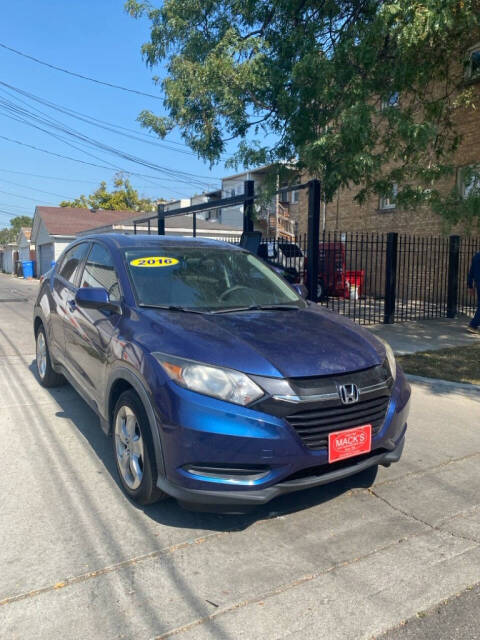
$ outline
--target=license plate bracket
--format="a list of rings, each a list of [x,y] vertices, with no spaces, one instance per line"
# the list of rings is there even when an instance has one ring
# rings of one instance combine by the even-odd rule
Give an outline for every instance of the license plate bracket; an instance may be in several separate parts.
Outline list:
[[[367,453],[371,452],[372,429],[372,425],[369,424],[330,433],[328,437],[328,449],[329,463],[332,463]]]

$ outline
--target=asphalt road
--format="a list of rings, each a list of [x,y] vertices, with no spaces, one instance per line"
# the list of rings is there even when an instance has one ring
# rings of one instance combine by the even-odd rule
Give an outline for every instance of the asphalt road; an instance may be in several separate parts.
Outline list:
[[[480,582],[480,393],[450,386],[415,384],[407,445],[401,463],[380,471],[375,479],[370,472],[326,487],[282,498],[246,517],[188,513],[171,500],[144,509],[135,507],[122,495],[113,469],[109,440],[103,436],[96,417],[70,386],[44,391],[35,377],[31,308],[37,285],[0,274],[0,428],[2,487],[0,494],[0,636],[2,640],[150,638],[211,639],[367,639],[387,633],[387,638],[480,638],[472,617],[478,609],[478,589],[469,589]],[[435,629],[440,612],[457,621],[454,634],[448,636],[446,623]]]

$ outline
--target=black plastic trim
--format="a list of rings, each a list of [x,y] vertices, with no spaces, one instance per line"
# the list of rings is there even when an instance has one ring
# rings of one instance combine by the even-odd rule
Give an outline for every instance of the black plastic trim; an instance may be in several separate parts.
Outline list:
[[[375,465],[388,465],[398,461],[402,455],[405,439],[405,435],[394,449],[355,463],[350,466],[319,475],[315,475],[290,481],[281,482],[275,485],[262,489],[253,489],[249,491],[213,491],[190,489],[177,485],[164,478],[158,478],[156,487],[188,506],[208,506],[214,511],[216,507],[220,508],[228,506],[234,507],[263,505],[278,496],[303,489],[307,489],[329,483],[355,474]]]

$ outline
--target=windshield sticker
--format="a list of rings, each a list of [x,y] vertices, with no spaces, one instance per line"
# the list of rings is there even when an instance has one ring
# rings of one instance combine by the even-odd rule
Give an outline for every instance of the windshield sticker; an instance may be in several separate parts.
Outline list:
[[[138,258],[130,261],[129,265],[136,267],[169,267],[178,264],[179,260],[175,258],[166,257],[150,256],[146,256],[148,257]]]

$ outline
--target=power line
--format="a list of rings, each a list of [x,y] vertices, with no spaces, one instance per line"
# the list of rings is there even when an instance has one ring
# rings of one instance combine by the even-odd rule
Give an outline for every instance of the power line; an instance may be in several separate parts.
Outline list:
[[[65,199],[67,199],[70,197],[64,195],[53,192],[48,191],[33,187],[29,187],[29,186],[3,179],[0,179],[0,184],[2,183],[11,184],[11,185],[27,189],[33,191],[46,194]]]
[[[100,85],[107,86],[111,88],[117,89],[132,93],[149,97],[158,100],[162,100],[162,97],[145,92],[103,81],[78,73],[69,70],[52,64],[20,51],[8,46],[5,44],[0,42],[0,47],[25,58],[52,69],[62,72],[71,76],[80,78],[84,80],[90,81]]]
[[[97,181],[90,180],[86,180],[71,178],[66,178],[55,176],[48,176],[44,175],[18,171],[5,169],[0,167],[0,172],[12,173],[14,174],[21,175],[38,178],[55,180],[62,181],[83,183],[94,184],[98,184]]]
[[[0,193],[21,199],[28,200],[35,202],[38,204],[38,200],[36,198],[32,198],[27,196],[18,195],[7,191],[1,190],[0,189]],[[44,203],[49,206],[51,205],[54,206],[57,206],[51,203]]]
[[[168,139],[167,142],[160,142],[150,135],[96,118],[50,101],[46,100],[12,85],[0,81],[1,85],[31,100],[76,119],[80,120],[89,124],[128,138],[137,140],[151,145],[181,153],[198,157],[198,154],[194,152],[184,143],[180,143]],[[176,149],[169,145],[176,145],[182,149]],[[143,136],[150,139],[143,139],[139,136]]]
[[[8,112],[15,114],[5,116],[38,129],[72,146],[70,142],[63,140],[51,132],[40,127],[25,119],[26,116],[35,122],[43,124],[49,127],[60,131],[85,143],[89,146],[117,156],[127,161],[147,167],[173,177],[178,181],[190,184],[194,183],[201,187],[208,186],[209,183],[201,179],[203,176],[162,166],[98,141],[89,137],[54,119],[52,120],[48,115],[38,111],[42,115],[39,116],[34,113],[3,98],[0,101]],[[112,165],[111,168],[118,170],[122,170],[119,166]],[[95,156],[92,156],[96,159],[105,162],[109,162]]]
[[[13,139],[0,135],[0,139],[10,142],[45,153],[59,158],[66,159],[83,164],[99,168],[106,169],[110,171],[113,169],[104,165],[101,165],[81,160],[47,150]]]

